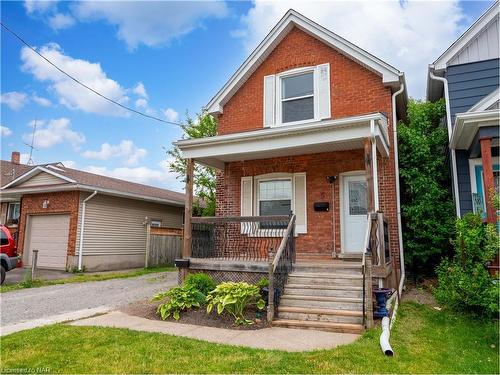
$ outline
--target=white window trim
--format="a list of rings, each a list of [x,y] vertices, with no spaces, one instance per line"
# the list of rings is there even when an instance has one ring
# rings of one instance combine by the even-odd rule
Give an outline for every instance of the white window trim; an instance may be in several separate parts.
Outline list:
[[[303,67],[289,70],[276,75],[275,88],[276,92],[275,97],[275,112],[276,120],[274,126],[284,126],[309,123],[319,121],[319,93],[318,74],[318,70],[316,66],[310,66],[308,67]],[[313,99],[314,105],[313,109],[314,113],[314,118],[310,119],[284,123],[282,120],[282,79],[300,75],[313,72]],[[310,95],[307,95],[303,98],[310,97]],[[303,97],[292,98],[295,99],[299,99]]]
[[[288,176],[278,177],[264,177],[262,178],[256,177],[255,182],[255,204],[254,209],[258,216],[260,216],[260,192],[259,185],[261,182],[272,181],[290,181],[292,186],[291,197],[290,199],[291,203],[291,210],[294,211],[294,184],[293,173]],[[279,199],[274,199],[277,200]]]

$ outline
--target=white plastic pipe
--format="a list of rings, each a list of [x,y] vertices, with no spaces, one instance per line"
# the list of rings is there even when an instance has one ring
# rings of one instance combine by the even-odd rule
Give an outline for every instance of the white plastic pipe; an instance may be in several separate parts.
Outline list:
[[[392,96],[392,113],[393,135],[395,166],[396,194],[396,207],[397,211],[398,233],[399,244],[400,262],[400,281],[398,289],[398,294],[401,295],[405,280],[404,251],[402,232],[401,207],[400,198],[400,189],[399,170],[398,147],[397,119],[396,102],[396,97],[403,92],[405,87],[403,83],[402,83],[399,90],[395,92]]]
[[[82,213],[80,231],[79,253],[78,258],[78,271],[82,271],[83,249],[84,230],[85,220],[86,207],[86,203],[96,195],[97,195],[97,191],[94,191],[93,193],[82,202]]]
[[[382,333],[380,337],[380,345],[382,350],[385,355],[389,356],[393,356],[395,354],[394,353],[391,346],[389,342],[390,334],[390,319],[387,317],[383,317],[382,320]]]
[[[433,67],[431,65],[431,69],[429,71],[429,75],[431,79],[439,81],[443,83],[445,99],[447,124],[448,136],[449,142],[451,139],[452,133],[451,116],[449,96],[448,83],[447,79],[443,77],[435,76],[432,71]],[[458,179],[456,161],[456,156],[455,149],[451,147],[451,158],[452,170],[453,188],[453,192],[455,200],[456,214],[457,217],[461,217],[460,210],[460,206],[458,184]]]

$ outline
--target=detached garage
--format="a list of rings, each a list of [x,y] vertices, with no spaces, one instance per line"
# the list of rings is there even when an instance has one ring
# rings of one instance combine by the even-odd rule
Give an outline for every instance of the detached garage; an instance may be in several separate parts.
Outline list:
[[[173,228],[183,228],[184,194],[67,168],[61,163],[37,166],[19,175],[1,188],[0,201],[20,207],[15,223],[18,230],[18,250],[22,255],[24,264],[28,266],[32,264],[33,250],[38,250],[37,267],[49,269],[68,270],[81,266],[89,271],[112,270],[144,266],[146,250],[146,222],[151,222],[158,226]],[[8,169],[0,171],[3,175],[7,175]],[[10,169],[13,163],[4,164]]]
[[[70,215],[58,214],[60,215],[29,215],[27,218],[27,227],[25,235],[27,239],[23,259],[24,264],[31,265],[32,263],[33,250],[38,250],[38,257],[37,264],[40,268],[65,270],[67,261]]]

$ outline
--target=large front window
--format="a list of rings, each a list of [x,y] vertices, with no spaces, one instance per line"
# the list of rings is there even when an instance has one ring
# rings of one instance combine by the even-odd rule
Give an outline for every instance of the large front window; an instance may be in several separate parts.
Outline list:
[[[281,78],[281,122],[286,123],[314,119],[314,71],[310,72],[291,76],[286,76]]]

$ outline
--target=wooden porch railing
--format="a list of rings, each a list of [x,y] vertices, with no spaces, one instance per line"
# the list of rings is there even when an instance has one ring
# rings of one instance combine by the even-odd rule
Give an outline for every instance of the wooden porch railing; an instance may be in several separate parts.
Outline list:
[[[256,216],[246,217],[233,216],[229,217],[195,217],[191,218],[192,227],[191,258],[211,258],[225,260],[260,261],[266,262],[277,252],[290,221],[290,216]]]
[[[281,296],[296,257],[295,246],[295,226],[296,216],[292,215],[289,222],[278,249],[273,260],[269,265],[268,307],[267,316],[268,324],[274,319],[275,308],[279,306]]]

